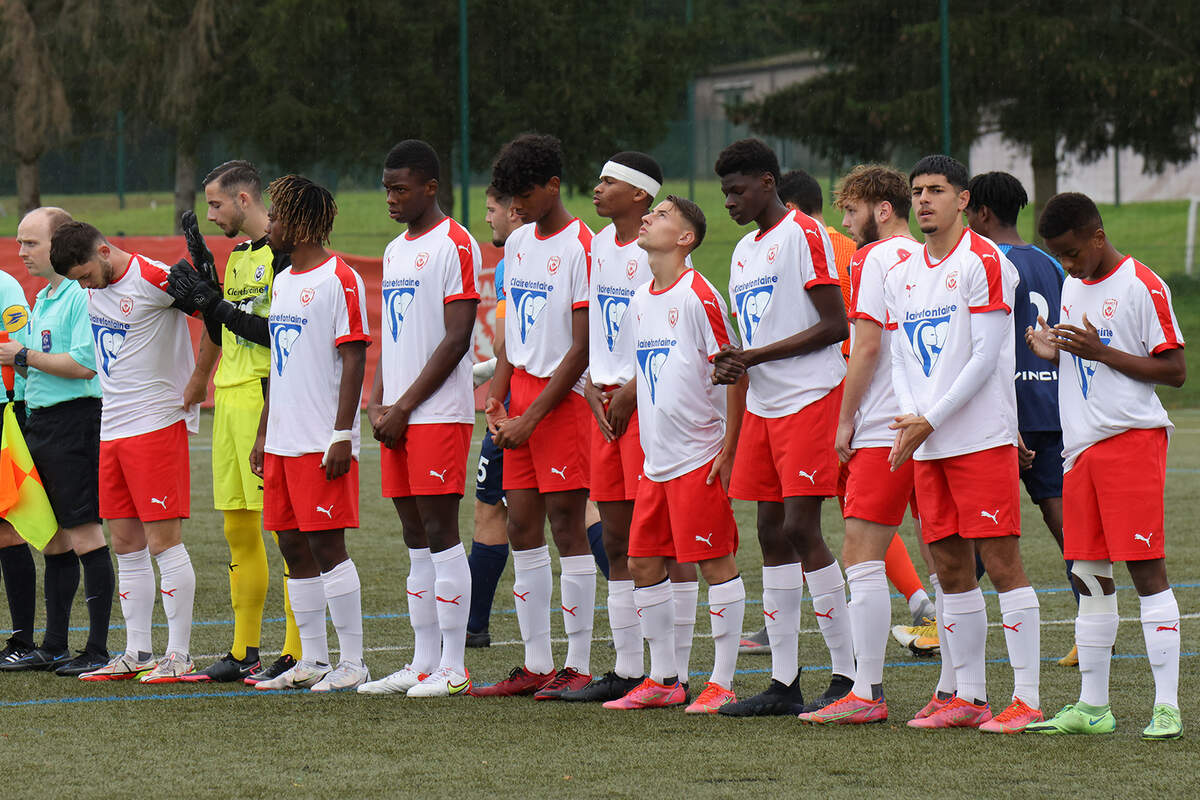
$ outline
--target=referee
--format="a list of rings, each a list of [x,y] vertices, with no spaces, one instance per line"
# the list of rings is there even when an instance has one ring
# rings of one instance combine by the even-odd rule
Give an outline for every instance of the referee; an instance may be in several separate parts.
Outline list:
[[[76,676],[103,666],[109,661],[107,643],[114,588],[114,569],[100,522],[98,492],[101,392],[95,369],[95,354],[85,290],[53,269],[49,258],[52,233],[73,218],[62,209],[47,207],[31,211],[19,222],[18,237],[22,259],[31,275],[49,282],[37,295],[30,319],[28,342],[32,347],[13,341],[0,343],[0,364],[13,366],[26,377],[25,398],[28,413],[24,437],[61,528],[45,549],[46,633],[42,644],[11,665],[7,669],[53,670],[60,676]],[[81,564],[89,621],[87,645],[73,660],[68,649],[69,614],[79,582]]]

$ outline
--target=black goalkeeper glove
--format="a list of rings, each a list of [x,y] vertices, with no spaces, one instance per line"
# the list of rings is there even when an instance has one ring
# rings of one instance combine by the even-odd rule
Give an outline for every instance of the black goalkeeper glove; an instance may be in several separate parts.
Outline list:
[[[221,290],[208,281],[185,260],[181,260],[171,268],[168,278],[167,293],[177,301],[173,305],[188,314],[198,311],[205,312],[215,303],[221,299]]]
[[[219,289],[220,283],[215,267],[214,258],[198,228],[198,221],[194,212],[190,210],[181,214],[180,223],[187,245],[188,251],[195,269],[203,278]]]

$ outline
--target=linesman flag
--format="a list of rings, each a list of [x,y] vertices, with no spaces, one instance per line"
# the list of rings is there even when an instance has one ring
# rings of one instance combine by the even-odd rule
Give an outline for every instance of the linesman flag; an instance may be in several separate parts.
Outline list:
[[[0,516],[9,522],[21,537],[42,551],[58,529],[58,524],[42,483],[16,419],[12,403],[6,403],[3,414],[3,431],[0,437]]]

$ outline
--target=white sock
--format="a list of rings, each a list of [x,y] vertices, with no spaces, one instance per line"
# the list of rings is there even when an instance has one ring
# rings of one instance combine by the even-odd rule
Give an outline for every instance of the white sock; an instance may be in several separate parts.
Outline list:
[[[929,601],[929,597],[925,590],[919,588],[906,600],[911,614],[916,614],[925,603]],[[845,571],[849,573],[849,567]]]
[[[189,555],[184,545],[180,543],[163,551],[156,556],[160,574],[160,591],[168,627],[168,644],[165,652],[187,656],[190,652],[190,640],[196,579]]]
[[[941,662],[938,682],[935,688],[935,693],[946,696],[953,695],[957,689],[956,677],[953,662],[952,647],[945,630],[942,626],[944,619],[944,596],[937,574],[930,574],[930,583],[935,592],[934,600],[938,626]]]
[[[832,564],[820,569],[805,573],[817,621],[830,653],[832,674],[849,677],[855,674],[855,669],[850,621],[848,614],[844,580],[840,566],[836,560]]]
[[[152,653],[151,623],[156,591],[152,560],[148,548],[130,553],[117,554],[118,574],[118,590],[121,608],[126,626],[126,652],[135,657],[140,653]]]
[[[676,674],[681,682],[688,682],[689,678],[690,663],[699,597],[699,584],[695,581],[671,583],[674,602],[674,630]]]
[[[569,642],[564,666],[585,674],[590,674],[590,656],[594,617],[596,585],[596,564],[593,554],[560,557],[561,574],[560,579],[561,604],[564,627]]]
[[[436,576],[435,585],[436,612],[441,638],[441,658],[439,666],[449,668],[460,674],[465,674],[465,640],[471,600],[471,577],[469,565],[463,544],[459,543],[450,548],[431,555]]]
[[[551,563],[548,546],[544,545],[530,550],[513,551],[514,579],[513,590],[518,621],[524,644],[525,668],[532,673],[546,674],[554,671],[550,634],[550,604],[552,580]]]
[[[1007,649],[1014,676],[1013,698],[1022,700],[1025,704],[1034,709],[1040,708],[1040,608],[1036,594],[1030,585],[999,593],[998,597]]]
[[[608,587],[608,613],[616,657],[614,670],[617,675],[623,678],[638,678],[644,674],[644,654],[643,637],[634,598],[634,584],[632,580],[610,580]]]
[[[953,641],[953,660],[959,697],[969,702],[983,702],[987,700],[986,689],[985,654],[987,629],[986,607],[981,589],[977,587],[968,591],[954,594],[946,593],[944,600],[944,620],[942,624],[945,638]]]
[[[770,567],[764,566],[762,570],[763,600],[763,611],[772,657],[772,679],[789,686],[798,676],[798,636],[800,624],[804,579],[804,572],[799,562]]]
[[[1141,611],[1140,616],[1147,654],[1155,684],[1155,704],[1166,704],[1178,709],[1178,692],[1180,649],[1180,613],[1173,589],[1169,588],[1159,594],[1140,597]]]
[[[348,661],[355,664],[363,664],[363,631],[361,601],[361,585],[358,573],[353,561],[349,558],[322,575],[325,598],[339,643],[339,661]]]
[[[1083,613],[1083,603],[1075,625],[1075,635],[1081,679],[1080,701],[1089,705],[1103,707],[1109,705],[1109,679],[1112,651],[1119,623],[1115,595],[1108,595],[1112,600],[1113,610],[1103,613]]]
[[[650,587],[641,587],[633,589],[633,598],[640,615],[640,623],[642,635],[650,648],[650,678],[660,683],[675,675],[675,652],[672,593],[671,584],[665,580]]]
[[[709,587],[708,595],[710,620],[714,644],[714,665],[710,681],[731,690],[733,675],[736,667],[737,651],[741,636],[745,609],[745,589],[743,580],[739,577]]]
[[[294,616],[301,640],[301,650],[305,662],[329,665],[329,660],[325,611],[326,605],[324,581],[321,576],[310,578],[287,578],[288,592]]]
[[[873,699],[874,687],[882,684],[884,659],[890,620],[890,600],[884,560],[864,561],[847,567],[845,571],[850,591],[849,611],[856,663],[855,682],[851,692],[864,699]]]
[[[410,621],[414,634],[414,652],[411,664],[413,669],[422,674],[433,673],[440,661],[441,634],[438,624],[435,595],[436,573],[429,548],[409,548],[410,569],[407,579],[407,597]]]

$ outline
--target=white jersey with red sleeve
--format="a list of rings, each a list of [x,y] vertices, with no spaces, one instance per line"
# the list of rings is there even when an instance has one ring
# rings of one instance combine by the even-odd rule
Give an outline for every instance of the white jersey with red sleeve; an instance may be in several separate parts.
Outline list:
[[[1066,277],[1062,290],[1060,322],[1082,328],[1084,315],[1107,346],[1143,358],[1185,345],[1172,305],[1170,290],[1156,273],[1130,256],[1125,258],[1110,274],[1095,282]],[[1128,376],[1104,364],[1059,351],[1059,401],[1064,443],[1064,470],[1070,470],[1079,454],[1092,444],[1132,429],[1165,428],[1169,434],[1174,428],[1152,384]]]
[[[169,268],[164,264],[134,253],[125,273],[105,288],[88,290],[88,308],[94,340],[98,374],[102,392],[101,439],[107,441],[135,436],[163,429],[183,419],[192,434],[198,430],[199,405],[184,409],[183,394],[194,367],[194,355],[185,315],[169,306],[175,301],[166,291]]]
[[[269,382],[270,409],[265,442],[266,452],[286,457],[325,452],[330,442],[338,409],[342,367],[338,345],[358,341],[370,343],[365,293],[361,277],[336,255],[315,268],[296,273],[294,266],[283,270],[273,281],[271,309],[268,320],[271,343],[271,366]],[[359,455],[360,419],[356,409],[352,426],[352,453]]]
[[[897,235],[868,244],[856,252],[850,264],[852,294],[849,315],[850,321],[865,320],[879,326],[882,330],[878,357],[874,373],[856,412],[851,448],[891,447],[896,433],[888,427],[900,413],[900,407],[893,388],[890,343],[891,331],[887,329],[887,309],[884,289],[887,273],[920,254],[922,246],[910,238]]]
[[[419,375],[446,334],[444,308],[446,304],[463,299],[478,299],[477,283],[482,261],[480,246],[459,223],[447,217],[432,229],[417,237],[404,233],[394,239],[385,250],[383,259],[381,357],[380,367],[383,371],[383,404],[389,405],[397,401]],[[465,354],[444,383],[412,412],[408,423],[473,423],[475,416],[470,354]]]
[[[981,387],[934,430],[913,456],[918,460],[940,459],[1017,443],[1016,399],[1012,378],[1016,364],[1011,315],[1015,289],[1019,279],[1016,268],[991,241],[967,228],[948,255],[935,263],[923,246],[917,255],[892,268],[885,281],[889,328],[902,338],[904,375],[893,375],[893,382],[903,381],[914,405],[909,411],[923,416],[947,393],[972,356],[972,315],[1002,310],[1010,319],[999,349],[999,360]],[[904,391],[898,388],[897,395],[903,401]]]
[[[572,311],[587,307],[592,233],[582,221],[575,218],[559,231],[544,237],[538,234],[536,224],[523,225],[511,234],[505,244],[505,289],[507,298],[505,320],[505,352],[510,363],[536,377],[550,377],[556,369],[572,345]]]
[[[670,287],[656,292],[650,282],[637,289],[621,338],[628,336],[635,350],[637,367],[637,394],[640,440],[645,456],[643,475],[659,483],[683,475],[711,461],[723,447],[726,421],[726,387],[712,385],[712,359],[722,347],[735,341],[722,297],[705,278],[690,268]]]
[[[820,317],[806,290],[822,285],[841,286],[828,233],[823,226],[799,211],[791,211],[770,230],[749,233],[740,240],[732,255],[729,294],[745,348],[751,348],[788,338],[818,323]],[[845,378],[845,361],[838,344],[807,353],[750,367],[747,409],[758,416],[774,418],[790,415],[824,396]]]

